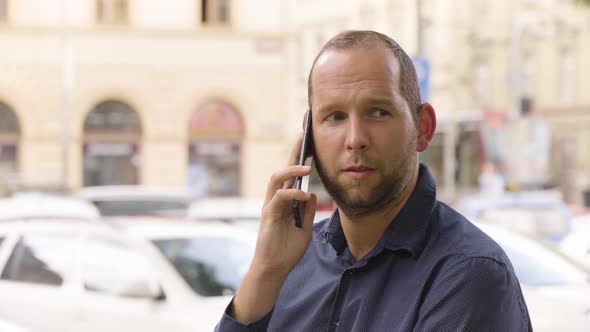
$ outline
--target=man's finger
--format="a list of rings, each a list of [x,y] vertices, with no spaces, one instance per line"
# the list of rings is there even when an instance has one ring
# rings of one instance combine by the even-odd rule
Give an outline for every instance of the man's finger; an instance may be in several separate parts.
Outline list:
[[[281,189],[289,189],[287,188],[283,188],[284,183],[289,180],[295,177],[300,176],[305,176],[311,173],[311,166],[301,166],[295,165],[286,168],[278,172],[274,173],[271,177],[267,190],[265,202],[267,203],[271,201],[275,195],[276,192]]]
[[[291,151],[290,156],[288,161],[288,165],[296,165],[298,164],[301,147],[303,139],[302,135],[297,138],[297,139]]]
[[[304,203],[303,222],[303,228],[306,229],[311,228],[313,224],[313,221],[315,217],[317,201],[317,197],[314,193],[310,193],[310,198]]]
[[[305,202],[311,199],[311,194],[309,194],[297,189],[281,189],[276,192],[276,196],[272,199],[278,204],[287,204],[288,206],[292,206],[292,201],[297,200],[301,202]]]

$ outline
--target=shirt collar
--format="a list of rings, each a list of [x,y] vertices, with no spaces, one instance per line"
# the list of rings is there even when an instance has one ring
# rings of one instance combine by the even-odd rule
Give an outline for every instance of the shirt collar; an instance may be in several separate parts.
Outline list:
[[[403,249],[408,251],[415,255],[419,253],[423,248],[425,244],[428,230],[430,227],[431,215],[436,203],[436,188],[434,180],[428,169],[424,164],[420,164],[419,169],[418,181],[414,190],[406,203],[399,213],[385,231],[373,252],[377,254],[384,248],[390,250],[396,250]],[[347,246],[346,239],[341,226],[338,210],[335,210],[326,226],[322,227],[321,234],[333,247],[339,255]]]

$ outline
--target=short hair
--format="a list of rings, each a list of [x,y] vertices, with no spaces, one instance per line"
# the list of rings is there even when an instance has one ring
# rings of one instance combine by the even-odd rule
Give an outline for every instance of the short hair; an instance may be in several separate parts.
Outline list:
[[[421,99],[416,72],[412,60],[395,40],[381,33],[373,31],[360,31],[352,30],[342,32],[330,39],[322,48],[316,57],[311,68],[308,79],[308,105],[311,110],[312,88],[312,78],[313,70],[318,59],[325,51],[334,49],[337,50],[342,50],[362,48],[371,48],[380,45],[384,46],[391,50],[398,61],[400,68],[400,74],[399,81],[401,94],[405,99],[412,113],[415,124],[417,126],[417,118],[421,103]]]

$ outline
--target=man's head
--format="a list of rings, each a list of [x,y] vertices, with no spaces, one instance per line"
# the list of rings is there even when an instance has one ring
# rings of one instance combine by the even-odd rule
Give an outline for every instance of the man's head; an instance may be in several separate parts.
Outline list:
[[[418,168],[418,152],[425,149],[432,138],[435,126],[434,111],[430,105],[421,103],[412,62],[393,40],[374,32],[345,32],[329,41],[315,61],[309,80],[309,101],[313,114],[314,160],[322,182],[343,212],[350,217],[359,217],[375,213],[399,202],[412,191],[411,185]]]
[[[308,105],[311,110],[312,88],[312,76],[315,65],[323,53],[330,50],[366,49],[381,46],[385,47],[391,51],[391,55],[397,59],[400,67],[400,73],[399,77],[401,94],[405,99],[413,113],[414,120],[416,120],[421,103],[421,97],[416,73],[411,59],[396,41],[386,35],[373,31],[346,31],[337,35],[328,41],[322,48],[314,60],[308,79]]]

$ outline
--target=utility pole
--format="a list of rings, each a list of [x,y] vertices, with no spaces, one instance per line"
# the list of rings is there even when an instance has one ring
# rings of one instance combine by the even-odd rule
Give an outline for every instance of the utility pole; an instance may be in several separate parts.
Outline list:
[[[70,130],[71,115],[70,112],[70,98],[73,87],[73,53],[69,33],[68,10],[68,0],[61,0],[61,51],[61,166],[60,183],[62,191],[68,188],[69,170]]]

